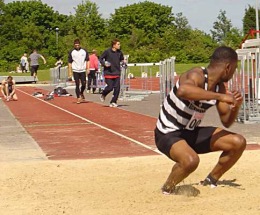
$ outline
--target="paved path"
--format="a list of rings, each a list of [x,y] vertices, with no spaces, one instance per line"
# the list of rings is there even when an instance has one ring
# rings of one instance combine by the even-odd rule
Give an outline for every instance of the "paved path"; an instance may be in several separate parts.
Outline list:
[[[14,117],[13,115],[6,106],[4,102],[0,99],[0,136],[1,140],[0,147],[0,161],[10,161],[41,160],[45,160],[47,159],[45,155],[38,145],[34,140],[25,130],[21,125]]]

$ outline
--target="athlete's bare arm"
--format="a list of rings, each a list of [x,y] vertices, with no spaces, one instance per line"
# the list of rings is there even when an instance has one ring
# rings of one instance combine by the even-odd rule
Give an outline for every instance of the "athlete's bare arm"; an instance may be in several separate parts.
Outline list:
[[[227,92],[225,87],[224,84],[221,84],[220,87],[220,93],[222,93],[226,95],[228,97],[233,99],[233,102],[218,101],[217,108],[222,124],[227,128],[231,126],[237,117],[239,110],[243,100],[243,98],[240,92],[238,91]]]
[[[1,92],[5,99],[7,98],[6,94],[5,93],[5,86],[6,82],[4,79],[1,84]]]
[[[70,63],[68,63],[68,77],[72,77],[72,64]]]
[[[177,96],[183,99],[189,100],[193,100],[197,101],[202,100],[217,100],[229,102],[233,102],[233,99],[224,97],[222,93],[218,93],[211,91],[206,91],[204,88],[205,79],[203,73],[203,71],[199,68],[195,68],[187,73],[180,77],[180,87],[179,87],[177,92]]]

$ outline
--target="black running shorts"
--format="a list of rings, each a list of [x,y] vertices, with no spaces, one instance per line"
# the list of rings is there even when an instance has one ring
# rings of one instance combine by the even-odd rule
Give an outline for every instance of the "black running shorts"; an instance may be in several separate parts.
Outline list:
[[[155,132],[155,142],[158,149],[160,151],[166,155],[171,159],[170,154],[170,150],[172,146],[172,145],[181,140],[185,140],[188,144],[196,153],[201,154],[211,152],[210,145],[210,141],[213,134],[217,128],[215,127],[197,127],[193,130],[189,130],[185,129],[172,132],[165,134],[161,132],[156,128],[154,132]]]

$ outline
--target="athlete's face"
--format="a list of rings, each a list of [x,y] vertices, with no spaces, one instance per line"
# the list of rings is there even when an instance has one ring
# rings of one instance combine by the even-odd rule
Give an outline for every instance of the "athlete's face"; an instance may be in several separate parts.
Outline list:
[[[226,64],[226,69],[225,74],[222,78],[223,83],[224,82],[228,82],[231,78],[232,79],[233,76],[236,71],[237,67],[237,61],[233,61],[233,62]]]

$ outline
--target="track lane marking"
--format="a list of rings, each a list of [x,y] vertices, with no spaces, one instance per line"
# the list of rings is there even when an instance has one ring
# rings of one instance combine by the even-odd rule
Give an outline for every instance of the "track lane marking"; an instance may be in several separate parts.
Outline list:
[[[20,89],[16,89],[19,91],[31,97],[49,105],[54,107],[67,113],[82,120],[94,125],[109,132],[114,134],[118,136],[134,143],[145,148],[154,152],[158,154],[163,155],[159,150],[152,147],[145,145],[147,144],[141,143],[141,142],[129,137],[122,134],[111,129],[94,122],[78,115],[74,113],[62,108],[58,106],[41,99],[33,96],[30,94]]]

